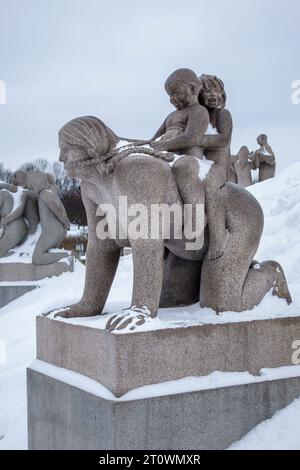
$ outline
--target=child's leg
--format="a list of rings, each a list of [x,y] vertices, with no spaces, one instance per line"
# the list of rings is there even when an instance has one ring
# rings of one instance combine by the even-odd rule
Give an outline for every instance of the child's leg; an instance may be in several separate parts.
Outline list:
[[[205,181],[205,195],[206,209],[209,231],[209,254],[208,252],[209,259],[213,260],[221,257],[224,252],[228,242],[229,235],[226,226],[226,205],[227,189],[225,185],[227,178],[227,171],[223,165],[215,163],[212,167]]]
[[[190,221],[185,220],[185,225],[191,227],[193,232],[198,232],[197,228],[204,227],[205,223],[204,219],[205,189],[204,185],[199,176],[199,162],[194,156],[184,156],[175,162],[172,168],[173,174],[181,197],[185,205],[191,205],[191,214],[192,220]],[[201,205],[203,209],[203,221],[197,221],[197,213],[199,218],[199,205]],[[203,227],[199,225],[202,222]]]

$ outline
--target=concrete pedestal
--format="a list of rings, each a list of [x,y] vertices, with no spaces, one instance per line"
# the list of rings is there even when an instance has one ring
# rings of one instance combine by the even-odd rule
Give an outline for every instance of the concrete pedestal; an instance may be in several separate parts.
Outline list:
[[[223,449],[238,440],[259,423],[268,418],[300,396],[300,367],[292,366],[293,342],[300,337],[300,317],[198,326],[187,328],[128,333],[119,335],[109,333],[103,330],[47,317],[37,317],[37,355],[39,367],[33,365],[28,371],[28,425],[30,449],[115,449],[119,450],[146,449],[180,450]],[[207,376],[215,371],[244,374],[220,374],[230,379],[228,383],[215,381],[211,386],[207,387]],[[203,382],[201,387],[183,389],[177,380],[192,377]],[[149,384],[158,384],[159,393],[149,393]],[[269,376],[255,376],[261,369],[269,369]],[[167,391],[164,387],[169,380],[171,385]]]
[[[275,412],[289,404],[300,395],[300,377],[282,379],[224,387],[165,396],[127,401],[110,400],[74,385],[74,376],[70,383],[56,377],[52,367],[50,374],[46,366],[45,373],[28,368],[28,407],[29,449],[34,450],[209,450],[219,450],[224,449],[241,438],[259,423],[272,417]]]
[[[44,317],[37,317],[37,358],[48,363],[88,376],[105,386],[117,397],[121,396],[131,390],[145,385],[154,384],[190,376],[198,377],[207,375],[214,371],[229,372],[241,372],[246,371],[257,375],[262,368],[274,368],[291,365],[292,345],[295,340],[300,338],[300,317],[280,318],[266,320],[219,324],[212,324],[118,335],[109,333],[104,330],[83,326]]]
[[[21,263],[23,262],[14,263],[4,262],[0,263],[0,281],[3,282],[35,281],[54,276],[58,276],[65,272],[71,271],[72,272],[74,268],[73,262],[73,258],[69,257],[71,258],[64,260],[48,265],[39,266],[31,263]]]
[[[0,264],[0,308],[6,305],[39,286],[38,285],[37,281],[46,278],[54,276],[58,276],[65,272],[73,272],[74,268],[74,261],[72,256],[63,260],[50,265],[38,266],[31,263],[25,263],[19,262],[11,263],[2,261]]]
[[[1,308],[25,294],[33,290],[38,286],[34,285],[23,285],[25,286],[19,285],[10,285],[6,284],[8,285],[0,285],[0,308]]]

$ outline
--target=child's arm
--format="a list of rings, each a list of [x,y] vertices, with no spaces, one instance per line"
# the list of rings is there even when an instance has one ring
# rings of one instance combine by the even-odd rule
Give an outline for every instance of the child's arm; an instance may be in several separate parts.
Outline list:
[[[210,150],[222,148],[226,147],[230,144],[232,133],[233,128],[233,124],[231,114],[227,109],[223,109],[221,117],[220,115],[218,121],[218,134],[214,135],[204,135],[201,142],[201,146],[205,149]]]
[[[209,116],[208,112],[205,108],[201,106],[197,106],[191,110],[188,116],[187,124],[184,132],[181,134],[171,139],[164,141],[151,143],[151,146],[155,149],[161,151],[174,151],[183,150],[200,144],[203,136],[208,127],[209,121]]]
[[[155,134],[152,138],[151,141],[154,141],[166,133],[166,123],[167,119],[166,119]]]

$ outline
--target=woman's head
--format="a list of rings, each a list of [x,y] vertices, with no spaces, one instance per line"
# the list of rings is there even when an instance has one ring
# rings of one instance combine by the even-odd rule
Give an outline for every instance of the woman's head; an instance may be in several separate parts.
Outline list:
[[[91,116],[87,116],[74,119],[63,126],[59,133],[59,139],[60,155],[59,160],[64,163],[68,170],[68,164],[96,158],[100,158],[100,160],[105,161],[107,153],[115,146],[119,139],[102,121],[95,117]]]
[[[226,104],[226,96],[224,84],[222,80],[215,76],[203,74],[200,78],[201,83],[202,87],[199,96],[199,100],[200,104],[204,106],[208,109],[224,108]]]

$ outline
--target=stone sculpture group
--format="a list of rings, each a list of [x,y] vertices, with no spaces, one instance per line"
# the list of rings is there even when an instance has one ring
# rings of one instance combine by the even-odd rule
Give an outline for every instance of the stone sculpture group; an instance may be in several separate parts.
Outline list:
[[[275,176],[276,166],[276,162],[275,155],[272,149],[269,145],[267,136],[264,133],[258,136],[257,141],[260,147],[256,151],[250,152],[248,147],[244,146],[241,148],[237,155],[230,155],[229,164],[229,181],[233,183],[238,184],[243,187],[249,187],[255,183],[252,176],[252,170],[259,170],[258,182],[262,182],[272,178]]]
[[[215,76],[207,75],[199,76],[189,69],[178,69],[166,80],[165,88],[176,111],[170,114],[150,141],[129,140],[124,142],[98,118],[89,116],[77,118],[66,124],[59,132],[60,160],[70,175],[81,180],[81,191],[88,218],[89,237],[86,258],[86,274],[84,292],[80,302],[61,311],[56,315],[68,318],[102,314],[118,265],[121,249],[126,246],[132,247],[134,278],[131,308],[112,316],[106,325],[108,330],[122,329],[128,326],[133,329],[157,315],[159,307],[175,307],[200,301],[201,307],[207,307],[219,312],[229,311],[242,312],[259,304],[267,292],[273,288],[273,294],[291,303],[291,298],[282,268],[275,260],[259,263],[253,259],[258,248],[262,233],[264,220],[262,209],[256,199],[240,186],[231,183],[230,145],[233,125],[230,112],[225,108],[226,96],[223,82]],[[204,232],[204,241],[197,250],[187,250],[185,238],[164,237],[161,231],[157,239],[132,238],[129,234],[126,239],[114,235],[105,211],[101,212],[103,203],[115,206],[118,226],[122,223],[118,200],[126,195],[129,207],[140,202],[151,212],[151,204],[180,205],[192,205],[194,219],[197,205],[204,204],[207,222]],[[270,174],[269,158],[272,153],[264,135],[258,141],[261,146],[251,157],[254,165],[261,170],[261,180]],[[242,175],[243,185],[249,182],[243,172],[243,166],[249,157],[247,149],[242,148],[233,169]],[[97,225],[101,219],[106,221],[109,235],[105,240],[97,237]],[[205,179],[200,180],[199,171],[205,159],[213,162]]]
[[[64,239],[66,235],[69,222],[66,212],[57,192],[52,176],[38,171],[18,171],[14,173],[11,184],[0,182],[0,210],[2,231],[2,235],[0,239],[0,257],[6,257],[8,263],[13,250],[18,246],[24,244],[28,236],[35,234],[39,225],[42,228],[32,255],[32,264],[41,266],[55,263],[61,259],[70,255],[66,252],[51,252],[48,250],[58,248]]]

